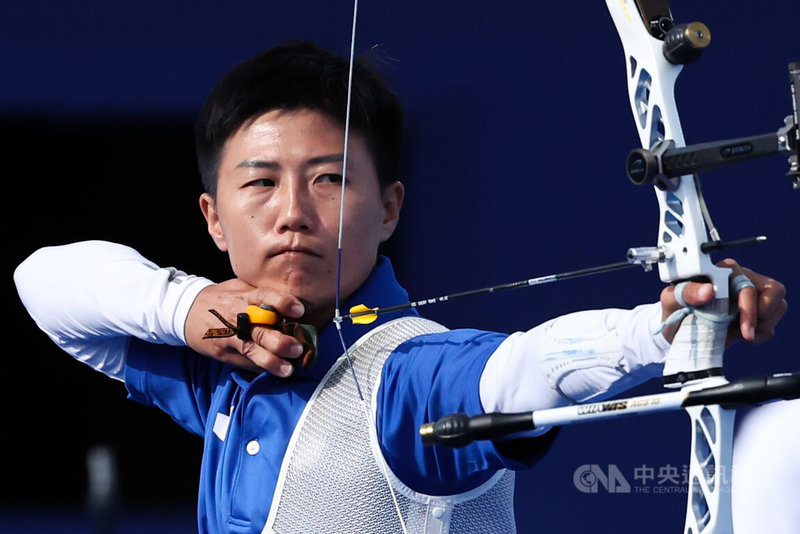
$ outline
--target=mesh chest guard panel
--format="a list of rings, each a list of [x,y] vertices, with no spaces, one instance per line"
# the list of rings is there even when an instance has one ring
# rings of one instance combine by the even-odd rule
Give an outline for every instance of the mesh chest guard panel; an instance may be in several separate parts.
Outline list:
[[[402,529],[381,467],[385,464],[378,447],[374,422],[374,396],[377,392],[384,362],[396,347],[407,340],[420,335],[445,331],[443,326],[421,318],[403,318],[385,324],[368,333],[351,347],[351,358],[368,407],[361,403],[345,356],[337,361],[323,380],[303,412],[286,453],[268,520],[263,532],[278,534],[356,534],[401,533]],[[417,493],[404,485],[390,471],[386,469],[393,486],[408,532],[424,534],[509,534],[515,531],[513,508],[514,473],[501,470],[483,485],[465,494],[434,497]]]

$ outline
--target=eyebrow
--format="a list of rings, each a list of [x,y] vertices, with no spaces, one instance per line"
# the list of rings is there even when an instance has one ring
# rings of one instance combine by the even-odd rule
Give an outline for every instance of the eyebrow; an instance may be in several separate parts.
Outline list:
[[[269,160],[250,159],[240,162],[235,168],[259,168],[278,169],[280,168],[280,164],[274,161]],[[342,162],[344,158],[343,153],[338,153],[334,154],[313,157],[306,161],[308,165],[315,165],[336,162]]]

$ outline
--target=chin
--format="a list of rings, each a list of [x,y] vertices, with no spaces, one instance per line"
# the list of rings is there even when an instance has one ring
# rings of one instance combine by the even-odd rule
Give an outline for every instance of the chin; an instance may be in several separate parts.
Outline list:
[[[322,287],[318,284],[313,286],[287,284],[285,290],[297,298],[303,303],[307,310],[314,310],[315,313],[323,310],[330,309],[332,315],[335,305],[335,280],[330,286]]]

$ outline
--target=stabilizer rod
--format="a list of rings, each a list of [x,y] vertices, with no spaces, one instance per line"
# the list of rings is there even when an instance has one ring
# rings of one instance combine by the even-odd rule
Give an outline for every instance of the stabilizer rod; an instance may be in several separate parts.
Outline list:
[[[757,404],[777,399],[786,400],[800,398],[800,372],[796,372],[741,379],[724,385],[689,391],[684,390],[659,394],[518,413],[494,413],[471,416],[461,413],[448,415],[436,421],[422,425],[418,431],[425,445],[441,444],[452,447],[463,447],[477,440],[497,439],[514,433],[543,427],[558,426],[630,415],[679,409],[691,406],[719,404],[726,408]]]

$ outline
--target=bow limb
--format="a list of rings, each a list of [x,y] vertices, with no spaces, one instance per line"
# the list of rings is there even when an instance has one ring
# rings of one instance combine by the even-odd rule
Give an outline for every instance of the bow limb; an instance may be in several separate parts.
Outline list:
[[[715,266],[701,246],[709,240],[708,220],[713,239],[719,239],[707,216],[696,176],[687,175],[672,181],[654,184],[659,206],[658,244],[666,259],[658,266],[662,282],[673,283],[698,277],[707,278],[713,285],[716,297],[698,314],[689,316],[682,323],[668,353],[664,370],[665,386],[690,390],[728,383],[722,375],[723,354],[729,315],[729,269]],[[685,145],[674,95],[674,86],[683,66],[680,62],[673,63],[666,58],[665,34],[673,25],[667,1],[657,2],[606,0],[622,42],[626,60],[629,99],[642,146],[654,150],[671,140],[677,147]],[[734,412],[715,405],[687,407],[691,422],[690,486],[684,534],[722,534],[732,532],[730,489]],[[703,24],[685,32],[696,32],[691,37],[705,39],[704,47],[711,38]],[[699,314],[713,319],[709,322]]]

